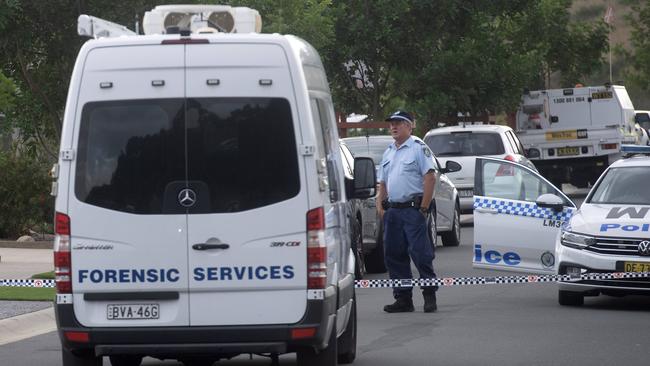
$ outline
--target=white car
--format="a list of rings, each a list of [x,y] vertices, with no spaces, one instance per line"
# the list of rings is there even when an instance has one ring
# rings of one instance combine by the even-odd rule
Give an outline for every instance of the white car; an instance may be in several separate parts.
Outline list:
[[[451,160],[448,165],[441,165],[437,158],[433,156],[436,173],[436,182],[434,193],[436,218],[435,219],[436,225],[431,227],[431,236],[435,245],[437,239],[435,234],[441,235],[443,246],[458,246],[460,242],[460,202],[458,193],[452,181],[447,175],[452,174],[462,167]],[[347,146],[355,157],[371,157],[378,167],[388,146],[395,141],[390,135],[376,135],[374,136],[367,136],[343,138],[342,143]],[[376,268],[383,269],[383,245],[382,240],[383,232],[381,224],[368,212],[364,217],[369,218],[364,223],[364,248],[368,241],[378,244],[373,248],[379,248],[381,251],[366,249],[366,269],[370,272],[384,272],[372,270]],[[368,209],[376,212],[376,201],[372,198],[365,201]]]
[[[587,273],[650,272],[650,226],[646,218],[650,209],[650,190],[646,187],[650,177],[650,156],[635,156],[615,162],[603,173],[578,210],[571,200],[539,174],[524,166],[500,159],[478,158],[475,181],[474,216],[474,267],[534,273],[579,275]],[[585,296],[607,295],[650,294],[650,280],[646,278],[621,278],[596,280],[575,280],[559,283],[559,304],[579,306],[583,304]]]
[[[534,165],[526,158],[523,146],[511,128],[506,126],[496,125],[470,125],[466,126],[455,126],[432,129],[425,135],[424,140],[443,165],[451,158],[463,167],[460,171],[447,174],[457,188],[460,196],[460,207],[462,213],[471,213],[473,206],[475,163],[476,156],[485,156],[509,160],[523,164],[536,171]]]

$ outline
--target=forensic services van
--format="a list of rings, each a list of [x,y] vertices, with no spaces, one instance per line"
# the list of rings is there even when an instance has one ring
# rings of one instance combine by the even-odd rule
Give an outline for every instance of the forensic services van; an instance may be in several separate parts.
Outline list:
[[[98,37],[85,43],[79,53],[70,82],[53,192],[56,196],[55,270],[57,290],[55,311],[62,347],[63,365],[101,365],[105,355],[113,365],[139,365],[144,357],[175,359],[189,365],[209,365],[218,360],[244,354],[263,354],[276,361],[279,354],[296,352],[298,365],[333,365],[353,362],[356,350],[355,262],[349,239],[348,199],[372,197],[375,189],[375,168],[371,158],[355,158],[354,178],[346,190],[331,95],[322,63],[316,50],[298,37],[245,31],[252,23],[259,32],[259,17],[253,9],[224,6],[164,6],[145,14],[145,36],[84,14],[79,20],[79,33]],[[256,21],[239,23],[239,16]]]
[[[650,224],[648,220],[650,209],[650,191],[646,188],[650,175],[650,147],[624,145],[621,151],[632,156],[617,161],[605,170],[587,196],[579,209],[558,189],[537,173],[522,165],[512,162],[488,158],[477,158],[475,182],[476,190],[474,216],[474,267],[531,273],[569,275],[573,279],[559,283],[558,300],[561,305],[581,306],[585,296],[609,295],[620,296],[633,294],[650,295],[650,280],[639,272],[650,272]]]

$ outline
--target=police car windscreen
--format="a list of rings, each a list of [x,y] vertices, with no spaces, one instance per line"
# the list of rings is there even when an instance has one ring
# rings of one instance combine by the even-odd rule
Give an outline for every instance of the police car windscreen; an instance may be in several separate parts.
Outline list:
[[[298,194],[300,183],[295,136],[289,101],[281,98],[203,98],[199,99],[161,99],[93,102],[85,104],[82,113],[75,178],[75,195],[82,202],[109,209],[138,214],[213,213],[242,211],[268,205],[288,199]],[[179,204],[178,192],[187,187],[196,192],[196,204],[188,209]]]
[[[610,169],[596,188],[592,197],[589,203],[617,204],[650,205],[650,190],[647,183],[650,182],[650,168],[645,167],[623,167]]]
[[[500,155],[505,153],[504,147],[500,135],[496,133],[478,133],[470,131],[447,134],[441,134],[431,135],[425,138],[425,142],[436,156],[442,157],[449,156],[471,156],[494,155]]]

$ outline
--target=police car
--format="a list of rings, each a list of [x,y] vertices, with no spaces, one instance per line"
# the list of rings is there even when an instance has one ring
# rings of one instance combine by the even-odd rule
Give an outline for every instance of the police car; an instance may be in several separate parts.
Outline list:
[[[650,272],[650,224],[647,219],[650,208],[650,190],[646,187],[650,177],[650,156],[635,155],[614,163],[603,173],[578,211],[573,202],[547,180],[527,167],[509,161],[487,158],[477,158],[475,181],[474,216],[475,229],[473,267],[546,274],[572,274],[622,272]],[[639,294],[650,294],[650,283],[647,278],[619,278],[619,279],[585,280],[561,282],[559,288],[559,303],[563,305],[583,305],[585,296]],[[648,147],[623,148],[628,152],[647,152]]]

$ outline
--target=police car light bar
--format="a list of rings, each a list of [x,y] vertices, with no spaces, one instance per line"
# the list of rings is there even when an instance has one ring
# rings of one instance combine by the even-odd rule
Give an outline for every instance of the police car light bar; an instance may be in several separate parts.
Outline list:
[[[621,147],[621,152],[627,155],[641,154],[650,155],[650,146],[638,145],[628,145],[622,144]]]
[[[145,34],[163,34],[175,32],[179,30],[189,30],[193,33],[214,33],[218,32],[231,33],[249,33],[261,31],[261,18],[257,10],[246,7],[233,7],[225,5],[163,5],[146,12],[143,19],[143,29]]]

